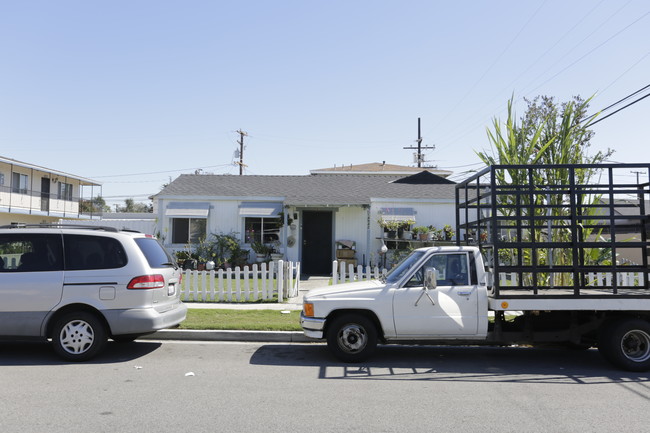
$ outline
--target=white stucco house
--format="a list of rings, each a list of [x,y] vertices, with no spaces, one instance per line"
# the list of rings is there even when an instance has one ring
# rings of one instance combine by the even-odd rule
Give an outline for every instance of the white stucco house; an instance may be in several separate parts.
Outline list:
[[[388,174],[317,173],[301,176],[212,175],[208,174],[181,175],[152,198],[159,231],[166,247],[175,250],[182,249],[211,233],[235,233],[243,246],[249,248],[254,241],[270,242],[275,241],[286,259],[301,262],[303,274],[330,274],[332,261],[336,256],[337,241],[353,241],[357,250],[354,259],[360,264],[378,263],[383,231],[378,221],[384,218],[414,220],[416,225],[441,227],[455,223],[454,199],[455,195],[454,183],[429,171],[413,170],[410,174],[398,173]]]
[[[92,197],[101,196],[101,184],[83,177],[4,157],[0,157],[0,225],[7,225],[13,223],[37,224],[42,223],[55,223],[62,218],[85,220],[99,219],[101,215],[101,210],[95,209],[91,203]]]

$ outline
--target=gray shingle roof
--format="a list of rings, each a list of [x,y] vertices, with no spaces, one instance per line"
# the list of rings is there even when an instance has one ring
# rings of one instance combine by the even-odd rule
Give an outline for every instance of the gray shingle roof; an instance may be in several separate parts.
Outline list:
[[[348,175],[342,174],[328,175],[285,176],[231,175],[181,175],[154,197],[160,198],[184,196],[189,197],[197,196],[206,197],[283,197],[286,205],[359,205],[370,204],[370,198],[403,199],[454,199],[454,184],[446,184],[419,185],[391,183],[403,177],[399,175]]]

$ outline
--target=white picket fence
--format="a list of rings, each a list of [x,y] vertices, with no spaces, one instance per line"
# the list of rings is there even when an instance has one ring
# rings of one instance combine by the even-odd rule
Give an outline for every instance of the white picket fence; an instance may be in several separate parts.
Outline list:
[[[643,274],[639,272],[617,272],[617,286],[622,287],[631,287],[638,286],[643,284]],[[594,287],[612,286],[613,278],[613,273],[597,273],[593,272],[586,275],[587,281],[587,286]],[[518,285],[518,273],[499,273],[499,282],[501,287],[514,286]]]
[[[357,281],[375,279],[387,273],[387,269],[379,269],[379,267],[345,265],[345,262],[334,261],[332,268],[332,285],[340,284]],[[622,287],[631,287],[638,286],[643,284],[643,274],[638,272],[619,272],[617,275],[617,286]],[[613,273],[589,273],[587,276],[587,285],[593,287],[612,286]],[[518,275],[515,273],[500,273],[499,278],[501,288],[502,287],[518,285]]]
[[[300,262],[286,262],[281,260],[274,262],[255,264],[251,266],[237,267],[233,269],[204,271],[188,270],[184,272],[180,290],[181,299],[185,301],[206,302],[254,302],[262,300],[273,300],[277,295],[277,302],[280,303],[289,298],[298,296],[300,276]]]
[[[346,265],[344,261],[339,262],[335,260],[332,265],[332,285],[334,285],[357,281],[376,279],[387,273],[387,269],[381,269],[376,266],[372,267],[359,265],[355,266],[351,264]]]

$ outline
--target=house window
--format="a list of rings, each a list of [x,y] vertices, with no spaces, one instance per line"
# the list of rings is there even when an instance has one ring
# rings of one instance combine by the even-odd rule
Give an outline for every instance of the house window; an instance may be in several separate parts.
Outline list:
[[[193,243],[198,243],[200,239],[206,237],[206,218],[171,218],[172,226],[172,243],[176,244]]]
[[[245,243],[250,244],[255,242],[270,243],[279,240],[280,229],[282,224],[281,218],[270,218],[247,217],[244,222],[245,224]]]
[[[5,176],[4,173],[0,173],[0,186],[4,186],[4,180]]]
[[[65,200],[72,201],[72,196],[73,186],[72,184],[60,182],[59,184],[58,193],[58,197],[56,197],[60,200]]]
[[[13,180],[12,189],[14,193],[27,194],[28,190],[28,175],[14,172],[12,182]]]

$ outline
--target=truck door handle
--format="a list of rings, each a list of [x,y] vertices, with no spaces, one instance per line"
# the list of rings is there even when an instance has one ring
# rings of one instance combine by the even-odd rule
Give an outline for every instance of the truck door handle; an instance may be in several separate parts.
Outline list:
[[[467,296],[471,295],[472,292],[470,291],[466,292],[464,291],[460,291],[456,293],[460,296]]]

